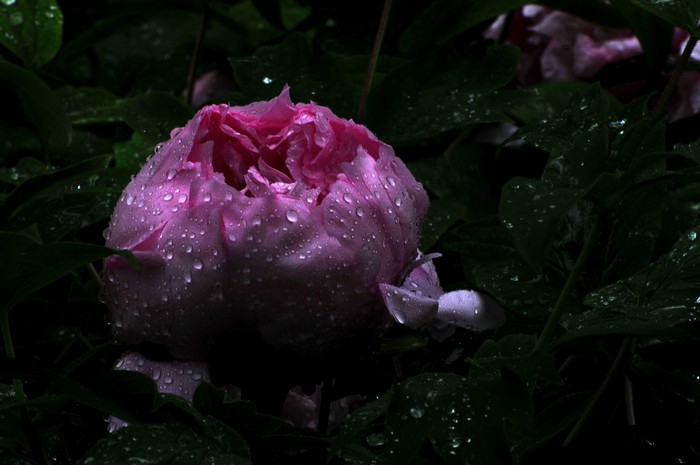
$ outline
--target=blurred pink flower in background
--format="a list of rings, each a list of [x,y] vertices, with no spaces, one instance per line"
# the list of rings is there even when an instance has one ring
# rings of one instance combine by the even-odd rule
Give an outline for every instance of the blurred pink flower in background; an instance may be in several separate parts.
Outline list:
[[[235,88],[235,82],[231,73],[227,73],[219,70],[213,70],[203,74],[196,79],[192,90],[191,105],[196,108],[219,101],[224,97],[232,92]]]
[[[503,34],[505,16],[499,17],[484,33],[485,37],[496,40],[503,35],[506,41],[518,46],[522,52],[518,68],[518,79],[522,84],[529,85],[549,81],[591,79],[607,65],[642,55],[643,51],[639,41],[630,29],[614,29],[594,24],[570,14],[542,6],[528,5],[514,12],[509,29]],[[678,83],[676,93],[669,103],[667,110],[672,121],[700,112],[700,73],[693,71],[685,71]],[[645,87],[645,81],[635,81],[609,89],[619,96],[639,96]],[[674,39],[672,54],[680,55],[688,39],[687,33],[677,30]],[[693,51],[692,59],[700,62],[700,46]]]

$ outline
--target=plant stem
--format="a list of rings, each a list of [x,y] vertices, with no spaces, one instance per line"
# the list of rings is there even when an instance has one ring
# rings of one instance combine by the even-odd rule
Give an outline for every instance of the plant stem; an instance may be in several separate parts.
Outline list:
[[[365,112],[368,95],[372,84],[380,51],[383,41],[391,8],[392,0],[385,0],[383,9],[373,47],[370,57],[360,98],[356,115],[357,122],[362,122],[365,116]]]
[[[591,414],[593,409],[609,385],[615,373],[616,373],[627,354],[631,345],[632,339],[631,337],[626,337],[617,353],[615,358],[602,383],[586,406],[583,413],[574,426],[562,445],[563,448],[571,444],[582,428],[584,424]]]
[[[566,302],[583,270],[594,247],[597,243],[601,228],[601,222],[599,217],[593,224],[585,243],[563,288],[539,338],[535,346],[534,351],[543,350],[552,337],[560,321]]]
[[[199,59],[199,55],[206,30],[209,21],[210,11],[216,0],[211,0],[205,7],[202,16],[193,51],[188,74],[186,97],[186,102],[188,106],[191,106],[193,97],[194,90],[196,69]]]
[[[668,102],[676,87],[678,81],[684,69],[688,62],[693,50],[698,42],[697,38],[690,36],[688,41],[683,51],[679,62],[673,72],[670,79],[667,83],[659,99],[656,103],[652,112],[652,115],[656,116],[662,112],[666,107]]]

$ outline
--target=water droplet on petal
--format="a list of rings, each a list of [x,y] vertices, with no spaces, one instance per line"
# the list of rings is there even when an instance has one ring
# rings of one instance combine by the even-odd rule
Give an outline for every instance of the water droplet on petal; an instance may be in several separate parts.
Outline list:
[[[386,180],[390,186],[394,187],[396,184],[396,182],[394,178],[390,176],[388,176],[387,175]]]
[[[193,261],[193,265],[194,269],[199,270],[201,270],[203,267],[203,262],[201,259],[197,258],[196,257]]]
[[[192,279],[192,276],[190,271],[189,270],[185,270],[184,275],[184,281],[187,283],[191,283]]]
[[[352,203],[352,196],[348,193],[344,193],[342,197],[345,202],[348,203]]]
[[[173,180],[177,173],[177,170],[175,169],[171,169],[166,172],[166,176],[167,180]]]
[[[255,215],[252,220],[252,225],[257,226],[261,225],[262,219],[259,215]]]
[[[203,199],[206,203],[207,202],[211,201],[212,197],[212,195],[208,192],[207,192],[203,195]]]
[[[231,233],[229,233],[228,236],[229,241],[233,242],[237,241],[237,236],[235,234]]]
[[[132,195],[128,195],[126,198],[126,201],[127,205],[132,205],[136,198]]]
[[[294,210],[288,210],[286,213],[286,217],[289,222],[294,223],[298,221],[298,213]]]
[[[364,214],[364,210],[360,207],[359,206],[356,210],[356,214],[358,217],[362,217]]]
[[[400,207],[402,204],[402,198],[398,197],[394,200],[394,205],[395,203],[396,207]]]
[[[187,200],[187,195],[185,194],[181,194],[178,199],[178,202],[182,204],[186,202]]]
[[[168,201],[169,201],[173,198],[173,194],[171,193],[166,193],[163,198],[163,200]]]

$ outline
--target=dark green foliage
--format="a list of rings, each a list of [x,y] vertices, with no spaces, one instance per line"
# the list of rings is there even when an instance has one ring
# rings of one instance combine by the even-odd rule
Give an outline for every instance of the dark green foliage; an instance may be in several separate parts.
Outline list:
[[[4,349],[0,353],[0,464],[373,464],[377,465],[595,463],[613,459],[619,463],[694,463],[699,462],[700,342],[700,145],[696,116],[675,122],[651,110],[677,59],[672,53],[674,26],[699,38],[700,0],[548,0],[539,3],[608,27],[629,27],[637,36],[645,54],[587,80],[522,85],[516,80],[521,51],[516,46],[482,38],[482,33],[497,15],[510,14],[528,2],[518,0],[394,2],[371,89],[362,92],[383,2],[273,0],[57,2],[53,0],[0,0],[0,324]],[[435,262],[445,289],[470,288],[487,293],[507,310],[506,325],[480,335],[461,330],[440,343],[424,331],[393,328],[373,354],[344,353],[314,365],[287,355],[271,362],[269,352],[255,345],[218,363],[211,382],[198,386],[192,403],[157,392],[155,383],[143,374],[111,370],[127,347],[112,342],[96,279],[102,258],[118,252],[138,266],[130,253],[105,248],[102,234],[124,186],[173,128],[184,126],[196,110],[186,99],[190,80],[215,69],[228,77],[230,85],[217,96],[218,103],[243,104],[273,97],[287,84],[295,101],[317,101],[345,118],[355,118],[362,98],[367,98],[363,123],[395,149],[429,193],[431,202],[422,237],[422,251],[443,253]],[[305,431],[280,418],[283,395],[301,379],[311,385],[323,384],[324,413],[331,401],[357,393],[360,407],[315,431]],[[606,86],[606,75],[629,68],[634,76],[639,62],[648,81],[634,96],[619,101]],[[261,388],[236,399],[227,383],[239,382],[235,367],[247,366],[245,385]],[[108,435],[106,417],[126,419],[131,425]],[[141,347],[155,358],[164,358],[158,347]]]

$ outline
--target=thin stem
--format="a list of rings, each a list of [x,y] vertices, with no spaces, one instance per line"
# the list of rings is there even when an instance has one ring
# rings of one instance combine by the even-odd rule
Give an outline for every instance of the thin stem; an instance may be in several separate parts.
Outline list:
[[[678,81],[688,62],[693,50],[698,42],[697,38],[690,36],[690,37],[682,53],[680,60],[677,65],[672,74],[653,110],[652,115],[659,115],[666,107],[668,102],[676,87]]]
[[[632,338],[628,337],[624,339],[624,340],[613,362],[602,383],[586,406],[582,414],[561,446],[565,447],[571,444],[591,414],[594,408],[608,387],[614,375],[619,368],[623,360],[625,359],[631,345]]]
[[[561,292],[540,336],[537,341],[534,351],[543,350],[554,334],[561,318],[566,302],[570,295],[583,270],[594,247],[597,243],[601,228],[601,221],[599,219],[594,222],[578,258]]]
[[[356,115],[356,120],[361,123],[364,119],[367,100],[374,76],[379,55],[387,26],[391,8],[392,0],[385,0],[385,1],[378,28],[365,77]]]
[[[636,426],[636,418],[634,408],[633,385],[631,380],[627,377],[625,377],[625,399],[627,418],[627,422],[629,426]]]
[[[193,51],[188,74],[186,97],[186,102],[188,106],[191,106],[193,97],[196,71],[202,44],[209,20],[210,11],[216,0],[211,0],[205,7],[202,16]]]

